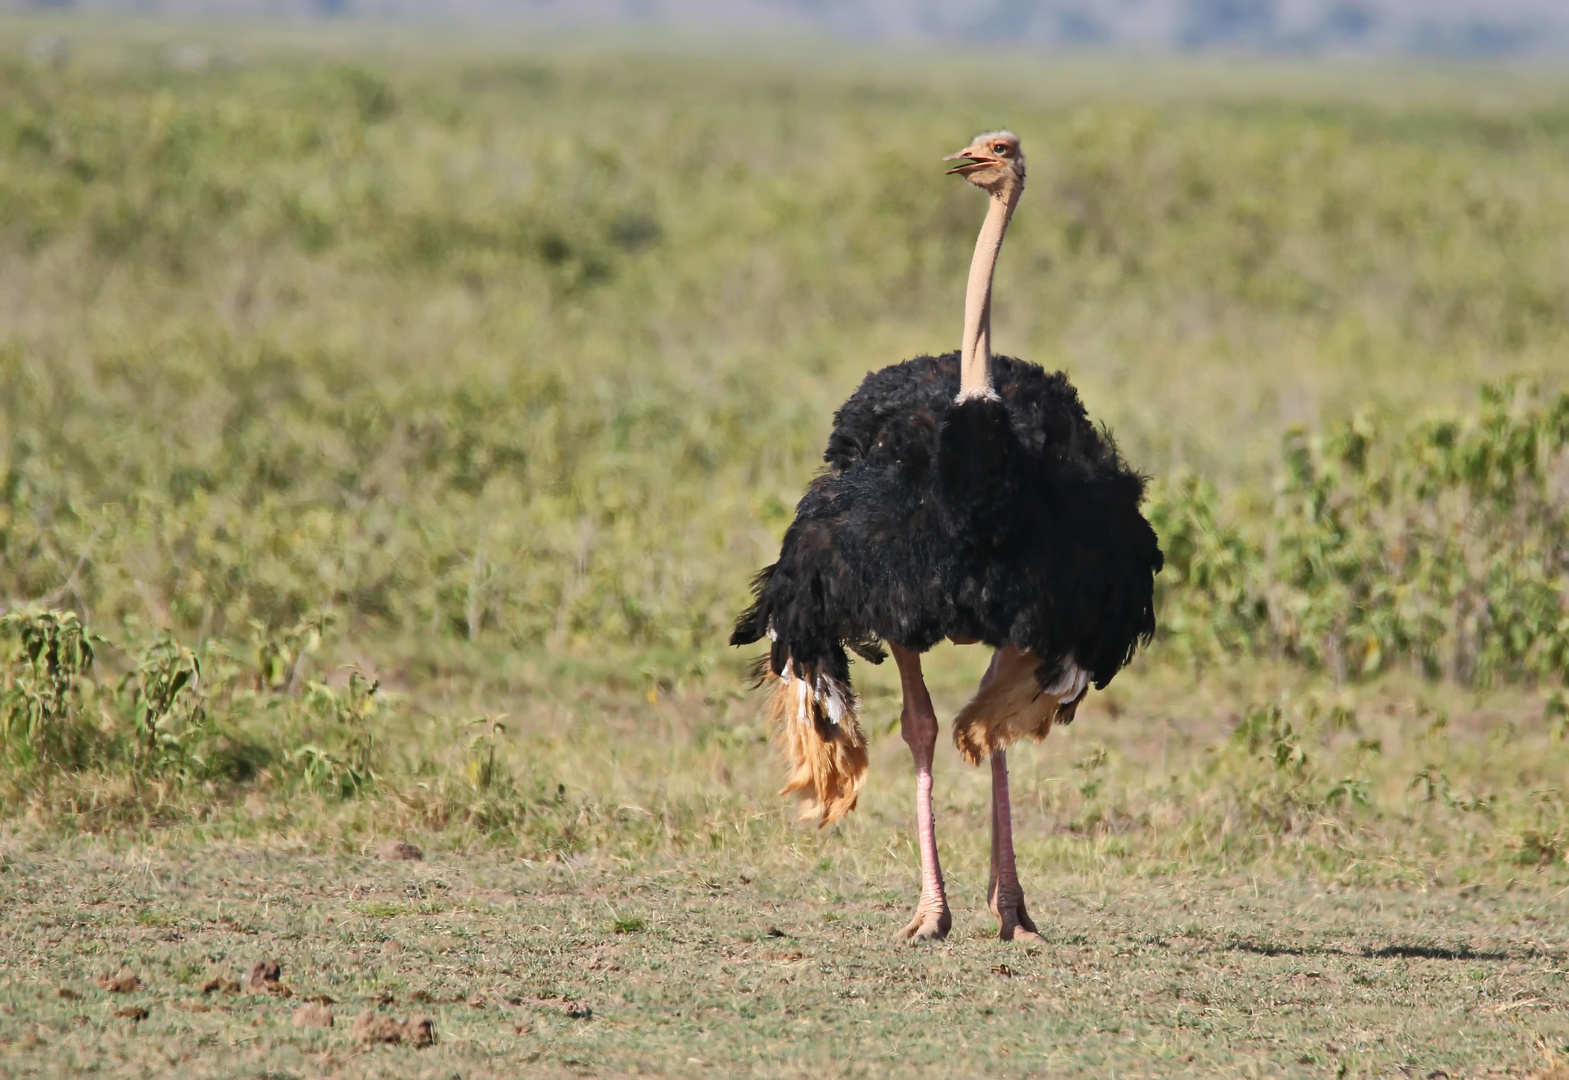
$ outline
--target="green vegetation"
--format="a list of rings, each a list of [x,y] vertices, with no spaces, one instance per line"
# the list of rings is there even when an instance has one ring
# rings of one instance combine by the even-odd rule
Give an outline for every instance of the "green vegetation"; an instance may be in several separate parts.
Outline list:
[[[1163,477],[1183,463],[1216,483],[1266,485],[1287,423],[1438,407],[1472,410],[1481,381],[1518,373],[1560,380],[1569,274],[1558,239],[1569,227],[1561,99],[1496,115],[1429,107],[1134,101],[999,101],[920,94],[917,81],[707,63],[698,77],[673,60],[487,59],[437,67],[283,58],[192,75],[147,63],[4,71],[0,213],[13,306],[5,319],[5,596],[90,612],[92,627],[167,627],[186,639],[243,637],[252,619],[278,629],[331,609],[359,633],[543,647],[711,649],[815,465],[833,408],[869,367],[951,343],[979,205],[937,166],[939,152],[991,117],[1028,131],[1033,183],[1002,268],[999,339],[1005,348],[1070,371],[1140,465]]]
[[[1486,387],[1478,417],[1427,421],[1395,436],[1365,414],[1316,436],[1290,432],[1271,504],[1242,496],[1229,521],[1217,507],[1214,487],[1185,471],[1158,489],[1151,512],[1168,554],[1169,569],[1160,580],[1165,643],[1196,658],[1268,652],[1346,676],[1366,678],[1403,659],[1422,675],[1486,687],[1501,679],[1562,681],[1569,662],[1569,393],[1541,405],[1525,394]]]
[[[236,33],[235,62],[186,71],[163,61],[168,44],[221,31],[67,23],[77,58],[59,70],[22,62],[32,20],[0,25],[0,875],[62,874],[39,852],[77,833],[90,860],[114,848],[294,852],[335,873],[394,875],[356,861],[382,837],[412,837],[439,859],[537,860],[482,888],[555,890],[520,913],[545,936],[524,967],[604,947],[637,973],[604,1029],[551,1018],[452,1065],[539,1052],[541,1069],[697,1071],[686,1059],[822,1070],[822,1060],[736,1051],[819,983],[740,1005],[709,1055],[673,1049],[701,1026],[649,1027],[673,980],[702,983],[680,917],[716,942],[710,883],[749,879],[746,964],[771,919],[791,921],[803,957],[875,955],[913,892],[907,756],[896,737],[897,680],[859,664],[875,768],[854,819],[822,834],[794,825],[727,627],[815,468],[834,408],[870,367],[953,344],[979,203],[937,160],[977,130],[1004,122],[1025,137],[1031,183],[999,271],[998,347],[1067,371],[1152,483],[1150,507],[1168,554],[1157,644],[1067,728],[1012,755],[1021,865],[1053,947],[1129,959],[1121,994],[1164,994],[1156,937],[1227,955],[1235,987],[1167,980],[1203,1007],[1139,1013],[1131,1029],[1182,1056],[1195,1029],[1234,1039],[1238,994],[1271,994],[1300,955],[1374,1002],[1409,988],[1406,1035],[1308,1046],[1313,1023],[1261,1029],[1193,1071],[1392,1070],[1406,1063],[1542,1065],[1563,1046],[1564,943],[1538,927],[1563,924],[1569,838],[1569,400],[1562,358],[1569,343],[1569,83],[1531,72],[1305,67],[1217,76],[1196,66],[887,56],[820,60],[565,48],[354,48],[347,27],[310,42]],[[892,992],[1001,1021],[982,926],[987,779],[946,751],[937,782],[944,858],[959,899],[961,991],[900,987],[921,962],[881,957]],[[509,906],[394,890],[330,898],[356,943],[387,921],[463,937]],[[1167,1059],[1123,1046],[1104,1011],[1026,1051],[1029,1070],[1099,1070]],[[1277,890],[1252,916],[1226,907],[1202,933],[1155,913],[1165,886],[1244,876]],[[1464,972],[1494,956],[1536,964],[1546,982],[1494,987],[1498,1007],[1437,1032],[1423,1017],[1470,1002]],[[1319,909],[1314,891],[1356,888],[1414,913],[1383,936],[1336,937],[1350,909]],[[980,651],[941,647],[927,666],[940,713],[951,714],[981,671]],[[146,930],[191,920],[226,894],[209,882],[126,918]],[[35,961],[14,939],[0,944],[0,1005],[31,1009]],[[1074,958],[1006,962],[1074,997]],[[1073,920],[1090,908],[1148,938],[1135,948]],[[591,993],[566,979],[511,989],[535,1001]],[[235,1021],[227,1014],[168,1035],[199,1047]],[[501,977],[471,966],[451,976],[466,1000]],[[1511,900],[1445,920],[1482,888]],[[1441,974],[1373,969],[1391,959],[1448,965]],[[885,1009],[854,1046],[903,1030]],[[973,1046],[959,1060],[999,1072],[1010,1062]],[[857,1024],[849,997],[820,1015],[828,1026]],[[324,922],[292,963],[336,946]],[[909,1069],[941,1060],[923,1034]],[[157,954],[182,971],[202,961],[175,948]]]

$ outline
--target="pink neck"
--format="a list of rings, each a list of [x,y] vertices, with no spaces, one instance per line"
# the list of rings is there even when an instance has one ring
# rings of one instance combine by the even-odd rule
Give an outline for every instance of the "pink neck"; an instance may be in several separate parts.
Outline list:
[[[967,285],[963,336],[961,346],[961,385],[959,401],[974,397],[995,398],[990,375],[990,334],[992,281],[1000,249],[1010,220],[1022,192],[1022,185],[1015,185],[1006,192],[992,195],[986,217],[977,240]]]

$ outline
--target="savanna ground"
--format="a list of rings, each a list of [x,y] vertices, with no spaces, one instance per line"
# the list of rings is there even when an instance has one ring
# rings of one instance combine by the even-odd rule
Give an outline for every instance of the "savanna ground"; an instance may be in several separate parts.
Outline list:
[[[1569,735],[1566,511],[1569,507],[1569,78],[1536,69],[1083,60],[532,40],[337,26],[297,32],[11,17],[0,23],[0,813],[0,1069],[17,1074],[510,1075],[515,1073],[1526,1076],[1569,1056]],[[913,950],[890,943],[915,896],[910,782],[892,672],[857,665],[874,770],[854,818],[826,832],[794,824],[726,626],[813,471],[833,410],[869,367],[952,343],[980,203],[937,159],[999,122],[1024,135],[1031,183],[999,270],[998,346],[1068,372],[1153,483],[1150,509],[1167,551],[1159,639],[1068,727],[1012,755],[1021,867],[1043,946],[997,944],[984,909],[986,780],[946,750],[938,761],[939,832],[957,919],[950,941]],[[349,1026],[362,1010],[435,1017],[436,1045],[363,1047]],[[985,664],[979,650],[940,647],[927,665],[940,715],[952,715]],[[292,996],[201,991],[274,958]],[[296,1007],[331,997],[334,1028],[291,1027]],[[419,845],[418,863],[377,858],[389,838]],[[117,994],[96,983],[125,970],[141,985]]]

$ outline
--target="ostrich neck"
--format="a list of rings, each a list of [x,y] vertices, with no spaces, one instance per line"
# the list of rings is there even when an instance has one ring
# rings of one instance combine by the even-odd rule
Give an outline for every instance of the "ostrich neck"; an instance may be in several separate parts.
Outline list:
[[[990,346],[991,298],[993,274],[1007,227],[1022,192],[1022,185],[1015,185],[1008,193],[991,196],[987,214],[976,243],[967,286],[963,337],[961,347],[961,386],[959,399],[993,396],[990,369]]]

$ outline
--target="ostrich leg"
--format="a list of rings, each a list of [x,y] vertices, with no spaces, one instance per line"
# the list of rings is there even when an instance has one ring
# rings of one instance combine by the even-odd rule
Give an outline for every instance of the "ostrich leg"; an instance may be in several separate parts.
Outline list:
[[[1005,750],[997,750],[991,756],[993,791],[991,814],[991,864],[987,895],[990,909],[1000,920],[1000,939],[1006,941],[1041,941],[1036,927],[1026,910],[1022,889],[1018,880],[1012,836],[1009,784]],[[992,661],[981,681],[984,688],[994,675],[1004,651],[1000,649],[994,652]]]
[[[951,927],[952,917],[946,898],[936,842],[932,795],[932,769],[938,726],[931,700],[923,679],[919,654],[889,643],[900,672],[903,695],[900,734],[911,750],[916,770],[916,815],[921,864],[921,891],[914,917],[899,933],[907,941],[943,939]]]
[[[1008,773],[1005,750],[997,750],[991,756],[993,788],[991,831],[991,869],[988,890],[989,908],[1000,920],[1000,939],[1006,941],[1040,941],[1040,936],[1025,907],[1023,892],[1018,880],[1012,836]]]

